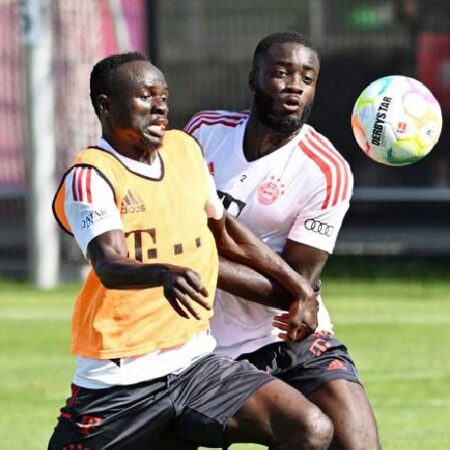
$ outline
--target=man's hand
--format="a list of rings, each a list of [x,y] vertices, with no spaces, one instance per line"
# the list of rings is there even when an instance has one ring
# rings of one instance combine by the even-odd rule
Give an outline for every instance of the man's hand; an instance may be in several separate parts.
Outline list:
[[[88,252],[94,270],[104,286],[110,289],[140,289],[158,287],[162,287],[165,297],[178,315],[188,319],[192,317],[200,321],[200,316],[194,307],[196,304],[207,310],[212,310],[212,302],[207,300],[208,292],[202,283],[198,273],[188,268],[165,264],[146,264],[128,258],[128,251],[123,230],[111,230],[96,237],[89,243]]]
[[[162,283],[165,297],[179,316],[189,319],[190,315],[199,321],[201,317],[193,306],[196,304],[207,310],[211,310],[212,306],[207,300],[208,292],[202,283],[199,274],[191,269],[180,267],[176,267],[172,266],[169,270],[162,275]]]
[[[288,312],[274,317],[273,326],[283,331],[278,335],[281,339],[293,342],[300,342],[316,330],[318,323],[317,317],[318,309],[317,294],[315,293],[305,299],[293,301]]]

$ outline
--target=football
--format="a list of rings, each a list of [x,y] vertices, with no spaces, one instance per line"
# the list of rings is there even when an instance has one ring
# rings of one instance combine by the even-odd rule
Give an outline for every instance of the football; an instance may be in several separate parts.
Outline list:
[[[377,79],[367,86],[356,100],[351,117],[351,125],[356,141],[365,154],[377,162],[392,166],[408,165],[417,162],[429,153],[438,141],[442,127],[442,115],[440,105],[433,95],[425,85],[416,79],[399,75],[394,75]]]

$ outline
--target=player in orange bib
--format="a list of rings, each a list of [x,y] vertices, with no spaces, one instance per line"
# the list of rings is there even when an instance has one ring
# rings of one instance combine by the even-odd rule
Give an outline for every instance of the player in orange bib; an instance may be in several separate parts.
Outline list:
[[[215,340],[208,331],[218,272],[218,252],[229,259],[251,267],[282,284],[293,297],[288,336],[295,341],[306,330],[311,333],[317,325],[317,305],[311,286],[264,243],[223,209],[197,142],[186,133],[175,130],[167,131],[169,91],[163,73],[141,54],[127,53],[108,57],[96,64],[91,73],[91,100],[102,127],[102,137],[97,146],[84,149],[76,157],[56,193],[53,208],[58,223],[73,236],[91,265],[91,270],[76,300],[72,323],[72,350],[78,362],[72,382],[72,394],[62,409],[48,449],[151,449],[162,432],[170,425],[172,433],[196,445],[221,446],[236,442],[255,442],[277,449],[326,449],[334,432],[331,422],[318,408],[305,400],[296,390],[245,362],[214,354]]]

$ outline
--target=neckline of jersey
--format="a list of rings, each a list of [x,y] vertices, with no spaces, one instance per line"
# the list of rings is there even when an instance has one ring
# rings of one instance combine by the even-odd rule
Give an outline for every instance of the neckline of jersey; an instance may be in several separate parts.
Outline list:
[[[281,147],[268,154],[261,157],[253,161],[248,161],[244,153],[244,148],[243,143],[245,130],[248,120],[248,118],[238,125],[237,129],[238,133],[235,135],[236,143],[237,145],[233,146],[237,149],[238,157],[248,165],[266,164],[269,159],[274,159],[276,155],[289,150],[292,154],[306,133],[309,126],[308,124],[304,124],[296,136]]]

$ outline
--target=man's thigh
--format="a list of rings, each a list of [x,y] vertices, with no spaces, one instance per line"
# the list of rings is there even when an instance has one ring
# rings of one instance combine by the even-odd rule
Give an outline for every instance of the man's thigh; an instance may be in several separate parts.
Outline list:
[[[220,447],[224,445],[224,431],[227,423],[255,392],[267,385],[277,381],[271,376],[257,369],[245,360],[239,362],[224,356],[212,354],[198,362],[185,372],[177,376],[169,376],[171,395],[177,416],[169,425],[169,431],[171,435],[201,445],[213,447]]]
[[[327,417],[321,413],[318,407],[305,398],[298,390],[281,381],[257,369],[246,361],[234,361],[221,355],[212,355],[204,360],[194,369],[199,382],[192,383],[187,390],[185,383],[175,380],[180,387],[176,398],[172,397],[176,408],[182,412],[171,423],[168,431],[171,435],[189,442],[187,446],[172,444],[166,441],[166,448],[193,448],[192,443],[211,447],[220,447],[239,442],[251,442],[277,448],[308,448],[309,443],[316,443],[310,448],[324,448],[331,440],[331,423]]]
[[[136,450],[154,448],[154,443],[167,426],[170,420],[176,418],[174,429],[187,439],[204,445],[219,446],[223,444],[225,424],[256,390],[275,379],[247,362],[237,362],[227,357],[211,354],[201,359],[179,374],[172,374],[159,379],[128,386],[118,386],[106,389],[87,389],[74,386],[73,395],[62,410],[49,445],[50,450],[62,450],[76,448],[93,450],[114,448]]]
[[[301,449],[312,448],[317,449],[327,448],[332,439],[332,427],[331,422],[320,410],[315,404],[311,402],[297,390],[280,380],[265,385],[252,396],[248,400],[229,421],[226,426],[227,444],[247,442],[251,442],[269,446],[271,448]]]
[[[51,438],[48,449],[53,450],[80,449],[84,450],[111,449],[147,450],[151,442],[156,440],[169,421],[175,414],[168,392],[166,378],[160,379],[129,386],[119,386],[106,389],[87,389],[72,385],[72,395],[61,410],[57,425]]]
[[[375,417],[364,389],[359,380],[356,367],[344,344],[328,333],[315,333],[300,343],[277,343],[264,347],[253,353],[241,356],[261,368],[265,368],[268,372],[299,390],[324,413],[332,420],[335,430],[333,448],[346,449],[356,449],[360,448],[379,449],[379,441]]]
[[[334,424],[335,430],[332,449],[357,449],[378,450],[380,446],[378,431],[374,414],[365,391],[362,385],[341,379],[337,379],[327,383],[310,394],[309,399],[314,403],[326,414],[330,417]]]

